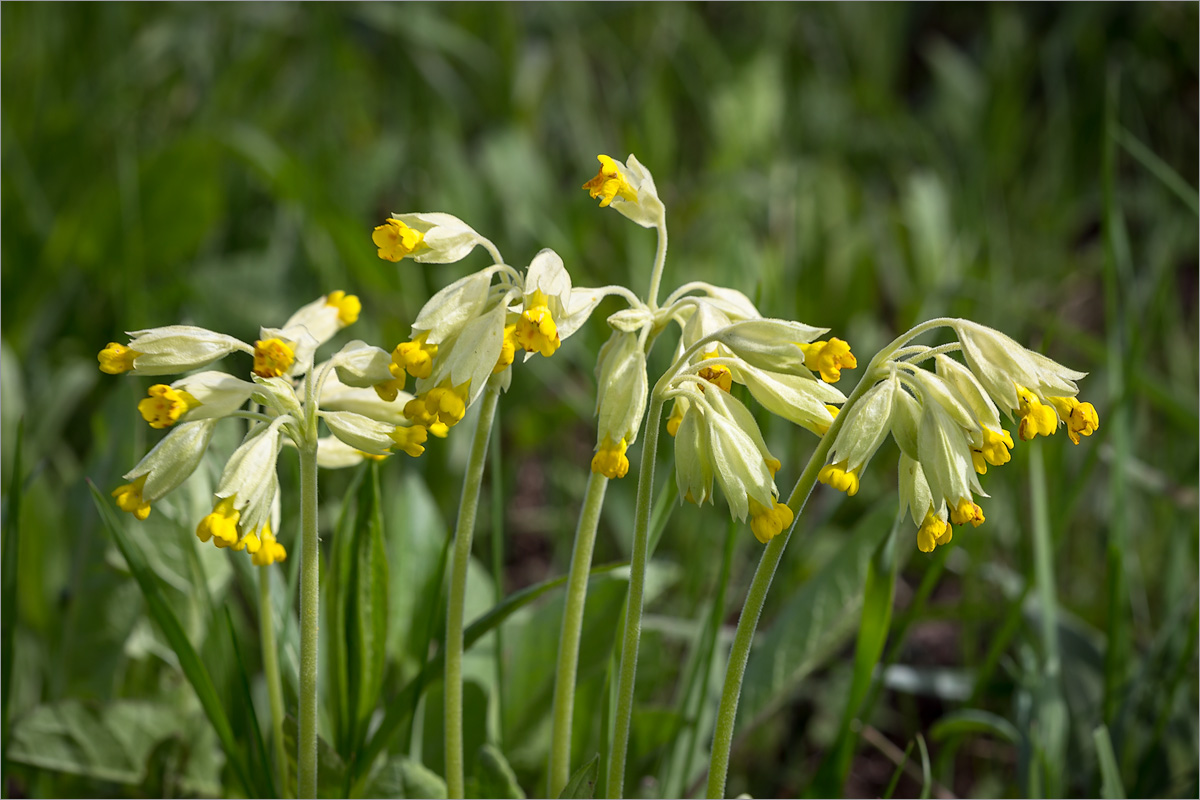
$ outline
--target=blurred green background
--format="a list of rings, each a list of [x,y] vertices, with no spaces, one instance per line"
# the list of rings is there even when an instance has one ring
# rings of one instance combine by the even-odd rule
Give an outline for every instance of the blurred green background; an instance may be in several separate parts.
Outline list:
[[[1031,536],[1029,446],[985,477],[987,524],[931,557],[916,553],[909,522],[901,522],[892,630],[844,792],[916,796],[923,783],[916,747],[895,790],[887,789],[900,754],[920,737],[929,748],[933,791],[960,795],[1099,794],[1103,780],[1092,730],[1107,724],[1123,789],[1131,796],[1196,796],[1197,788],[1197,108],[1197,4],[938,5],[796,4],[3,4],[2,17],[2,443],[7,510],[20,490],[20,524],[7,517],[5,579],[6,792],[11,796],[226,794],[217,744],[92,506],[84,478],[109,491],[155,440],[134,407],[152,380],[101,375],[95,353],[126,331],[186,321],[247,339],[320,294],[341,288],[362,298],[363,316],[348,334],[391,349],[433,291],[487,262],[482,252],[450,267],[379,261],[369,233],[389,212],[448,211],[468,221],[520,267],[544,246],[560,252],[577,285],[623,283],[644,292],[654,235],[601,208],[578,187],[597,171],[596,154],[636,155],[655,175],[672,234],[663,288],[701,279],[743,290],[768,314],[830,327],[865,361],[890,338],[927,317],[956,314],[990,325],[1088,375],[1080,388],[1100,412],[1100,431],[1074,448],[1063,434],[1044,442],[1063,682],[1048,682]],[[820,764],[839,735],[867,562],[895,516],[895,446],[885,446],[853,499],[818,490],[777,575],[748,672],[728,791],[771,797],[822,791]],[[614,300],[555,356],[519,366],[499,412],[499,460],[479,519],[476,613],[500,595],[565,572],[593,439],[594,362]],[[698,707],[680,690],[718,581],[728,517],[720,507],[677,509],[654,556],[628,792],[673,795],[690,790],[706,761],[706,709],[725,666],[719,646]],[[213,608],[228,608],[256,676],[254,586],[247,560],[201,547],[192,534],[222,463],[215,458],[144,526],[131,525],[220,687],[233,680],[228,637],[211,623]],[[457,502],[468,437],[459,430],[414,462],[401,455],[381,465],[390,551],[388,695],[416,670],[423,592]],[[479,648],[477,705],[528,794],[541,794],[559,606],[552,600],[515,620],[502,634],[503,691]],[[579,702],[599,705],[623,584],[614,580],[591,593]],[[628,552],[633,476],[611,485],[595,561],[622,560]],[[788,488],[814,445],[806,433],[761,416]],[[761,548],[747,530],[737,530],[724,620],[732,626]],[[576,762],[599,750],[602,714],[576,713]],[[323,475],[327,547],[350,473]],[[440,770],[437,714],[427,714],[422,761]],[[1045,709],[1065,711],[1065,734],[1046,744]],[[285,683],[296,645],[294,623],[283,631]],[[24,453],[17,473],[13,451],[24,420]],[[284,497],[295,465],[283,458]]]

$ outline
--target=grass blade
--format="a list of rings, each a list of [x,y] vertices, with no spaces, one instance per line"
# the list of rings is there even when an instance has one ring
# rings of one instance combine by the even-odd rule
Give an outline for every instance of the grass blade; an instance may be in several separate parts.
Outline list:
[[[13,644],[18,612],[18,597],[17,593],[21,496],[21,462],[24,427],[23,422],[18,425],[11,480],[3,521],[3,542],[0,551],[0,706],[0,724],[2,728],[2,740],[6,743],[11,742],[9,710],[13,660]],[[7,773],[7,746],[0,756],[0,786],[4,786]]]
[[[904,768],[907,763],[913,749],[914,743],[910,741],[903,753],[903,759],[896,766],[892,776],[882,797],[889,800],[893,797],[900,778],[904,772]]]
[[[923,736],[918,732],[916,739],[921,758],[922,780],[921,800],[927,800],[931,795],[931,791],[933,783],[930,760],[928,750]]]
[[[241,748],[236,740],[209,673],[190,642],[177,618],[162,595],[155,576],[140,553],[129,540],[120,521],[116,519],[107,499],[89,479],[88,484],[105,527],[121,552],[146,601],[150,617],[157,623],[179,660],[181,668],[192,687],[220,740],[227,759],[247,795],[255,797],[255,787],[250,778]]]
[[[1157,178],[1186,205],[1193,214],[1200,216],[1200,200],[1195,189],[1181,176],[1148,147],[1122,125],[1115,130],[1115,140],[1132,156],[1137,160],[1153,175]]]
[[[1102,724],[1092,732],[1101,774],[1101,796],[1109,800],[1124,800],[1125,794],[1107,726]]]
[[[237,666],[236,685],[237,701],[247,716],[247,722],[253,734],[252,743],[254,750],[250,755],[250,763],[268,765],[271,761],[257,716],[252,696],[248,672],[236,634],[229,606],[225,606],[225,619]],[[259,786],[261,797],[281,797],[281,793],[276,789],[272,769],[254,769],[251,774],[265,779],[265,786]]]

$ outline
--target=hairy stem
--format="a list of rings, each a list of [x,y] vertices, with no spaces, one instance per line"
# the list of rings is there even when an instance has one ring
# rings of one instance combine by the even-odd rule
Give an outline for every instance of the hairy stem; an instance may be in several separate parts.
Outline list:
[[[314,434],[310,445],[301,447],[299,455],[301,491],[301,525],[300,630],[301,636],[300,651],[297,796],[301,798],[316,798],[317,792],[318,626],[319,622],[319,564],[317,510],[317,457],[316,438]]]
[[[462,662],[464,648],[463,635],[467,573],[480,491],[492,425],[500,391],[500,384],[494,378],[488,382],[482,398],[480,413],[473,439],[464,480],[455,534],[447,616],[444,692],[445,765],[448,797],[463,798],[465,792],[462,720],[463,712]]]
[[[580,641],[593,548],[608,481],[602,473],[592,473],[588,482],[576,534],[568,578],[557,662],[553,707],[553,716],[549,773],[549,797],[557,797],[566,785],[570,774],[571,739],[573,711]]]
[[[787,501],[795,516],[795,521],[789,530],[774,538],[766,547],[754,576],[736,628],[715,723],[713,745],[710,761],[707,794],[709,798],[723,797],[725,788],[738,704],[746,666],[759,619],[774,575],[788,542],[796,528],[803,510],[850,407],[861,398],[874,383],[873,374],[883,354],[893,352],[906,337],[902,337],[883,350],[873,359],[827,433],[822,437]],[[911,332],[905,335],[909,338],[918,334]]]
[[[623,781],[633,705],[637,659],[640,640],[643,597],[649,535],[649,521],[652,502],[654,471],[663,405],[663,401],[656,391],[652,397],[646,423],[645,440],[642,451],[635,514],[635,524],[632,548],[628,602],[617,688],[617,709],[607,782],[609,798],[623,797]]]
[[[262,656],[264,673],[267,685],[271,718],[273,747],[280,792],[282,797],[289,797],[288,786],[286,751],[283,736],[283,721],[284,717],[282,687],[278,658],[270,591],[270,578],[269,567],[263,567],[258,570],[259,574],[259,606]]]

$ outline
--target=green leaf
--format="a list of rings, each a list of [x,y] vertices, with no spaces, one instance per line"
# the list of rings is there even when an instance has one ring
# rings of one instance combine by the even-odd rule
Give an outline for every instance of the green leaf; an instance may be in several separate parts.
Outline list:
[[[572,776],[558,798],[586,798],[590,800],[594,795],[600,760],[599,754],[595,754],[593,758],[578,769]]]
[[[138,700],[118,700],[106,705],[89,704],[73,698],[56,704],[39,706],[18,721],[5,747],[7,756],[12,761],[44,769],[126,784],[139,784],[146,778],[148,759],[155,747],[169,737],[182,734],[186,719],[174,708],[165,704]]]
[[[420,763],[405,756],[395,756],[387,761],[372,777],[366,786],[363,797],[413,798],[428,798],[432,800],[445,800],[449,794],[443,778]]]
[[[896,574],[895,539],[904,518],[901,513],[896,518],[889,533],[880,542],[869,563],[863,590],[863,604],[850,689],[843,712],[836,742],[815,777],[813,789],[817,795],[841,795],[858,737],[852,728],[852,722],[857,717],[878,665],[890,627]]]
[[[225,614],[228,631],[234,654],[237,669],[234,676],[236,703],[235,714],[238,710],[246,716],[242,729],[249,728],[253,735],[251,741],[252,751],[249,755],[249,762],[253,764],[271,765],[271,757],[267,749],[258,720],[251,691],[250,680],[235,631],[231,612],[226,605]],[[277,797],[281,795],[274,783],[274,771],[268,767],[252,770],[251,774],[266,784],[258,786],[260,797]]]
[[[347,626],[353,622],[349,609],[355,546],[356,516],[353,503],[346,500],[341,507],[334,533],[328,574],[323,576],[328,634],[327,640],[330,690],[328,694],[334,744],[340,753],[349,758],[353,732],[354,704],[350,694],[350,636]],[[362,490],[367,469],[365,465],[355,472],[345,497],[356,497]]]
[[[862,591],[872,554],[878,546],[880,531],[891,523],[895,505],[886,504],[866,516],[836,554],[787,600],[771,626],[755,644],[748,661],[738,713],[738,730],[744,732],[786,700],[796,685],[841,647],[857,625],[862,602]]]
[[[3,514],[3,542],[0,546],[0,707],[0,725],[5,743],[9,742],[10,722],[9,714],[11,681],[13,670],[13,638],[15,633],[18,609],[18,597],[17,593],[21,496],[21,459],[24,434],[23,420],[18,426],[12,466],[11,481]],[[6,772],[9,749],[5,746],[0,764],[0,785]]]
[[[379,499],[379,472],[377,464],[371,463],[359,491],[357,515],[352,544],[353,552],[349,584],[346,588],[346,610],[345,629],[349,635],[347,658],[348,695],[352,717],[348,752],[354,752],[366,736],[366,727],[379,699],[382,687],[386,650],[388,609],[388,569]]]
[[[115,518],[108,501],[89,479],[88,484],[105,527],[119,548],[145,599],[150,616],[158,625],[178,658],[180,665],[218,736],[227,759],[244,790],[253,797],[254,791],[239,743],[235,740],[233,731],[218,697],[210,675],[186,636],[178,620],[165,601],[153,574],[148,568],[140,552],[132,546],[121,523]]]
[[[975,734],[987,734],[1013,744],[1019,743],[1022,735],[1010,721],[993,713],[977,709],[961,709],[944,715],[931,727],[930,734],[935,741],[942,742],[954,737]]]
[[[1093,736],[1102,779],[1101,788],[1103,797],[1107,800],[1122,800],[1126,797],[1109,733],[1107,726],[1102,724],[1093,731]]]
[[[325,798],[343,796],[342,789],[346,771],[346,764],[326,739],[318,736],[317,747],[318,767],[317,796]],[[296,718],[289,714],[284,721],[284,733],[285,749],[288,755],[288,774],[296,775],[298,746],[297,736],[298,728]]]
[[[518,783],[516,775],[501,751],[493,745],[486,743],[480,748],[477,761],[474,797],[487,798],[509,798],[513,800],[525,800],[526,796]]]
[[[931,794],[933,780],[930,760],[928,750],[923,736],[918,733],[916,739],[921,758],[922,772],[922,783],[921,800],[928,800]]]

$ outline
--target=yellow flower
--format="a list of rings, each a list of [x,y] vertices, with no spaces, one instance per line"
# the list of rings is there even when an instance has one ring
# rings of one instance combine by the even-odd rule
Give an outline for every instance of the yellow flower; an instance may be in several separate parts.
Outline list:
[[[982,524],[985,520],[981,507],[968,498],[961,498],[954,509],[950,513],[950,521],[957,525],[962,525],[969,522],[973,527],[977,527]]]
[[[843,461],[836,464],[828,464],[823,467],[818,474],[818,480],[827,485],[850,496],[857,494],[860,486],[859,477],[856,471],[846,469],[847,463]]]
[[[591,472],[601,474],[610,479],[622,478],[627,474],[629,467],[629,462],[626,455],[627,445],[626,440],[622,439],[616,443],[606,437],[602,443],[597,447],[597,451],[591,462]]]
[[[134,360],[142,354],[116,342],[110,342],[98,355],[101,371],[110,374],[120,374],[134,369]]]
[[[794,518],[794,514],[788,506],[776,500],[771,508],[764,507],[752,498],[750,500],[751,530],[760,543],[766,544],[790,525]]]
[[[1012,459],[1009,450],[1015,446],[1011,436],[1007,431],[1001,430],[997,433],[984,426],[981,427],[983,443],[979,449],[972,448],[972,458],[976,472],[980,474],[986,474],[988,464],[999,466],[1007,463]]]
[[[254,349],[254,362],[253,373],[264,378],[281,377],[287,374],[295,361],[294,349],[286,342],[278,338],[270,338],[265,340],[256,341]]]
[[[212,512],[204,517],[198,525],[196,531],[197,537],[203,542],[207,542],[213,539],[227,546],[235,545],[239,538],[237,525],[241,514],[234,506],[236,495],[219,499]]]
[[[466,404],[469,388],[469,382],[456,387],[451,386],[448,381],[408,401],[403,412],[414,424],[423,427],[436,436],[443,438],[448,434],[448,430],[459,422],[465,416]]]
[[[610,157],[606,155],[598,155],[601,166],[596,176],[583,185],[583,189],[588,190],[592,199],[601,198],[600,207],[608,207],[617,196],[627,201],[636,203],[638,198],[637,192],[629,183],[618,164]]]
[[[438,351],[438,345],[426,343],[430,332],[426,331],[410,341],[397,345],[392,354],[392,360],[397,369],[392,371],[394,375],[401,369],[418,379],[428,378],[432,371],[433,359]]]
[[[516,349],[518,345],[516,334],[517,324],[513,323],[505,326],[503,330],[503,337],[500,354],[492,371],[494,375],[506,369],[513,364],[515,357]]]
[[[698,376],[717,386],[725,392],[731,392],[733,376],[728,367],[722,364],[713,364],[702,368],[698,372]],[[721,354],[716,350],[702,354],[701,359],[706,360],[718,358]]]
[[[139,520],[144,520],[149,516],[151,509],[150,503],[145,501],[143,495],[147,475],[142,475],[129,484],[121,485],[111,493],[120,509],[131,513]]]
[[[285,548],[278,543],[272,532],[269,524],[263,526],[261,533],[261,543],[256,552],[252,551],[252,563],[257,566],[265,566],[285,560],[287,555]]]
[[[165,384],[156,384],[148,390],[148,397],[139,402],[138,410],[151,427],[161,429],[174,425],[184,414],[200,405],[199,401],[186,391],[179,391]]]
[[[943,519],[929,510],[918,530],[917,535],[918,548],[921,552],[930,553],[939,545],[948,544],[952,538],[952,527]]]
[[[548,297],[540,290],[534,290],[525,301],[525,307],[520,318],[516,321],[515,340],[526,352],[540,352],[545,358],[554,355],[561,343],[553,315],[548,305]]]
[[[373,228],[372,239],[377,248],[379,258],[393,262],[397,262],[427,247],[424,243],[424,234],[410,227],[400,220],[392,218],[385,220],[384,224]]]
[[[418,457],[425,451],[424,444],[427,439],[427,429],[419,425],[396,426],[389,435],[394,442],[394,449],[401,450],[412,457]]]
[[[1056,432],[1059,421],[1054,409],[1041,403],[1035,395],[1023,386],[1017,385],[1017,394],[1019,402],[1018,411],[1021,418],[1018,428],[1019,437],[1025,441],[1030,441],[1038,435],[1049,436]]]
[[[850,352],[850,346],[843,340],[835,337],[827,341],[822,340],[810,343],[797,343],[805,358],[805,365],[808,369],[819,373],[823,381],[833,384],[839,380],[841,369],[853,369],[857,367],[856,357]]]
[[[1089,436],[1097,430],[1099,426],[1098,415],[1093,405],[1087,402],[1082,403],[1075,397],[1047,397],[1057,410],[1059,416],[1067,425],[1069,437],[1074,444],[1079,444],[1079,436]]]

